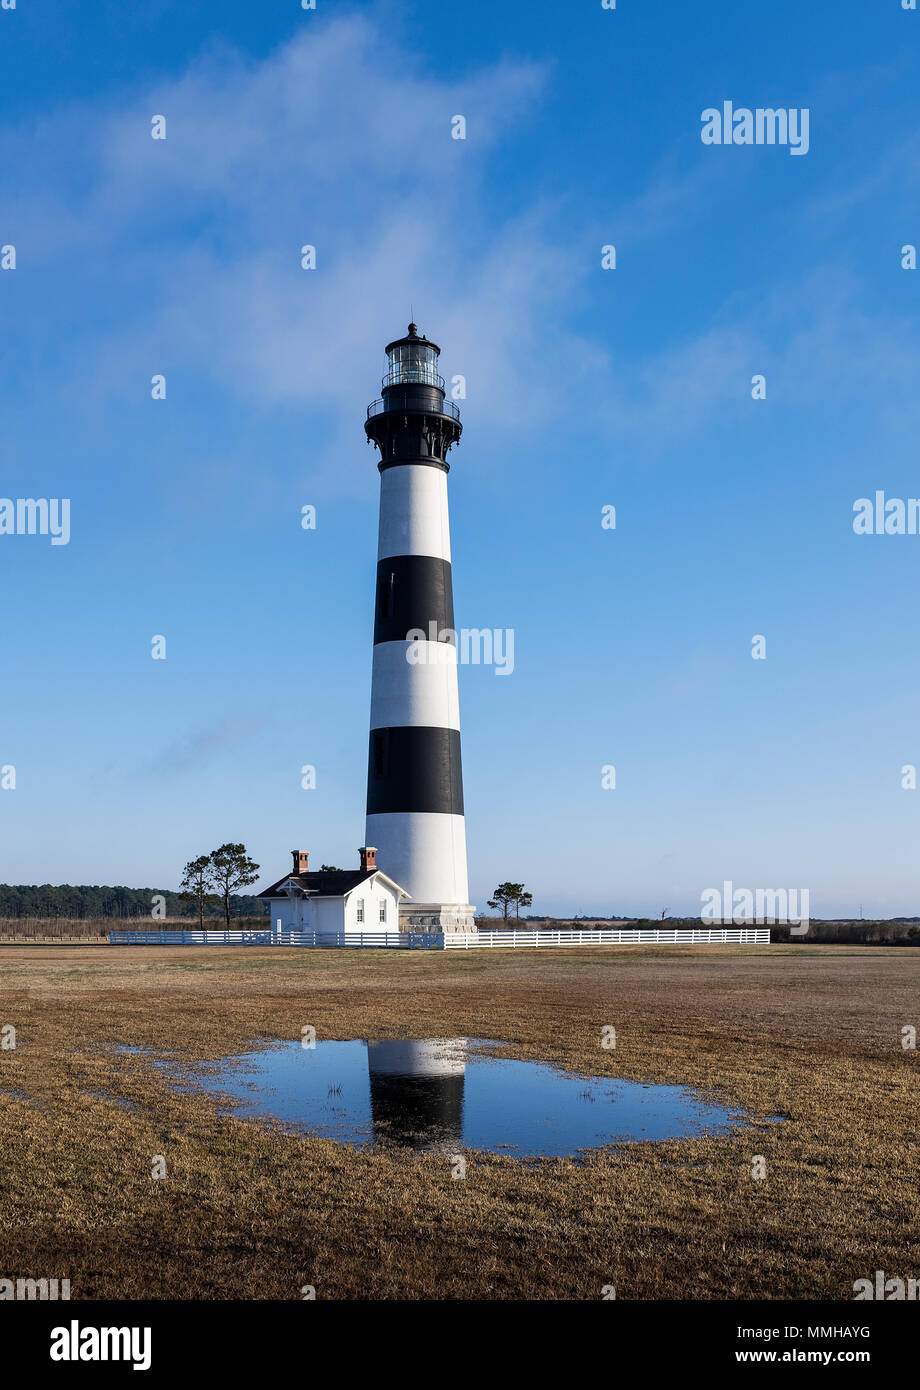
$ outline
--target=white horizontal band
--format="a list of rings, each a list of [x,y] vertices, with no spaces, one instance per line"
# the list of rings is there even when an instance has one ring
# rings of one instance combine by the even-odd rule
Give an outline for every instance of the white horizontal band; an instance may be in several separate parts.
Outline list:
[[[421,812],[396,812],[366,816],[366,843],[377,846],[377,862],[383,872],[409,892],[416,903],[463,904],[469,903],[464,817],[455,815]]]
[[[394,641],[374,645],[370,727],[374,729],[407,726],[424,726],[460,730],[456,649],[445,643]],[[422,662],[409,662],[408,655],[425,657]]]
[[[426,555],[450,561],[450,542],[447,491],[447,475],[442,469],[423,464],[405,464],[386,468],[381,475],[380,509],[378,543],[378,559],[400,556]]]

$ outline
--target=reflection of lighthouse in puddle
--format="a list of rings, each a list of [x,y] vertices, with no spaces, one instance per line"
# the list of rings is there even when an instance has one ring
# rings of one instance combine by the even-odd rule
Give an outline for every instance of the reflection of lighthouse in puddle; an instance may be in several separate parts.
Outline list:
[[[394,1143],[419,1150],[455,1151],[462,1146],[466,1039],[376,1040],[367,1042],[374,1141]]]

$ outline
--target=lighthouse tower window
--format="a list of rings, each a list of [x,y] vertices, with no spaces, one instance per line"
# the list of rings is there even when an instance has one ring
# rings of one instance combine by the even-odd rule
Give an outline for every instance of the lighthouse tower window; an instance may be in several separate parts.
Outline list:
[[[391,573],[378,578],[377,589],[377,614],[380,621],[387,621],[392,616],[392,598],[395,575]]]

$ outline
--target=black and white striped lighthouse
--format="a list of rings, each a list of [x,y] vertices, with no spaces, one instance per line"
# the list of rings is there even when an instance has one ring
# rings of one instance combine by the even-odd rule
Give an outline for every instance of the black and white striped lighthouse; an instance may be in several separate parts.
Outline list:
[[[410,324],[407,336],[389,344],[381,397],[367,409],[366,434],[379,450],[381,483],[367,800],[366,843],[377,847],[379,866],[412,895],[400,908],[400,929],[437,932],[476,930],[468,890],[460,743],[456,632],[454,627],[447,489],[447,454],[461,436],[458,406],[445,399],[444,382],[437,369],[440,349]]]

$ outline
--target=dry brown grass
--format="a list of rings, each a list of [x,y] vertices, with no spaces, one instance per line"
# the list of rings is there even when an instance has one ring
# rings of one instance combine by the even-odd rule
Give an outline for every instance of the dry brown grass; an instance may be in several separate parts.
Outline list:
[[[866,948],[630,948],[454,953],[216,948],[18,948],[0,948],[0,1024],[16,1025],[18,1048],[0,1052],[0,1263],[2,1276],[70,1276],[75,1298],[298,1298],[301,1284],[315,1284],[318,1298],[598,1298],[603,1284],[616,1284],[619,1298],[852,1298],[852,1282],[879,1268],[900,1276],[918,1275],[916,1054],[900,1049],[901,1025],[919,1022],[920,953]],[[471,1154],[465,1181],[453,1181],[444,1157],[406,1152],[361,1152],[219,1114],[212,1098],[170,1089],[148,1055],[111,1053],[116,1042],[174,1051],[188,1059],[217,1058],[254,1038],[297,1037],[307,1022],[323,1037],[476,1036],[509,1040],[511,1055],[546,1058],[581,1072],[698,1086],[748,1110],[759,1123],[727,1137],[623,1146],[589,1158],[528,1163]],[[154,1154],[165,1154],[169,1177],[155,1182],[149,1175]],[[601,1027],[617,1026],[617,1051],[600,1048]],[[750,1179],[752,1155],[767,1158],[767,1181]],[[122,1108],[92,1092],[123,1098],[134,1108]]]

